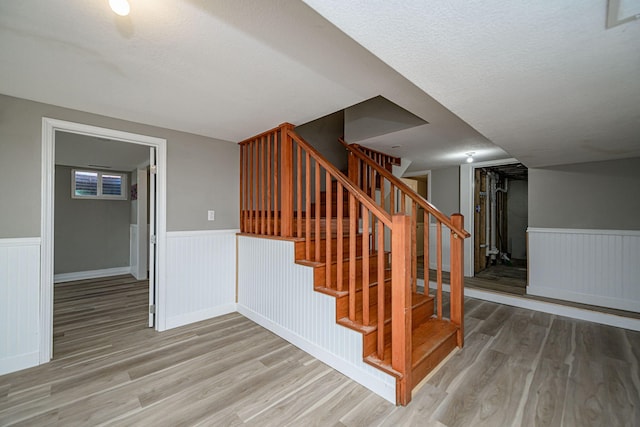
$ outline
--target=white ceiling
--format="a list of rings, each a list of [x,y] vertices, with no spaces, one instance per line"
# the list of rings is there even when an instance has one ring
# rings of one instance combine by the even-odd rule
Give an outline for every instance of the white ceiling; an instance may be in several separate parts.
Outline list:
[[[111,140],[78,134],[58,131],[55,136],[55,163],[61,165],[99,169],[107,169],[118,171],[129,172],[141,166],[148,165],[150,158],[150,146]]]
[[[232,141],[241,140],[286,121],[299,125],[380,95],[429,123],[359,142],[413,159],[409,171],[462,163],[465,152],[476,151],[480,161],[514,156],[529,166],[640,156],[640,21],[632,22],[604,31],[605,1],[475,2],[457,0],[425,6],[425,1],[311,0],[306,1],[350,36],[343,33],[300,0],[209,1],[131,0],[131,16],[120,19],[109,10],[107,0],[23,0],[0,2],[0,93],[85,111]]]
[[[495,143],[530,167],[640,156],[640,19],[605,30],[607,1],[590,0],[545,0],[529,2],[496,0],[449,0],[445,2],[426,2],[422,0],[303,0],[365,47]],[[621,14],[640,14],[640,1],[622,0]]]

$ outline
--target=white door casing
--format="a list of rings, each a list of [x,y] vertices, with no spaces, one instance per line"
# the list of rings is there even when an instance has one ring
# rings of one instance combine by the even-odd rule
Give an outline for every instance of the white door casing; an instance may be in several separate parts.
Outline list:
[[[156,155],[155,147],[150,147],[149,186],[149,191],[148,195],[149,203],[149,217],[148,240],[149,244],[148,259],[148,267],[149,273],[148,277],[149,283],[149,310],[148,327],[154,327],[156,316],[157,277],[156,272],[158,254],[156,240],[157,238],[155,202],[156,198],[156,178],[157,174]]]

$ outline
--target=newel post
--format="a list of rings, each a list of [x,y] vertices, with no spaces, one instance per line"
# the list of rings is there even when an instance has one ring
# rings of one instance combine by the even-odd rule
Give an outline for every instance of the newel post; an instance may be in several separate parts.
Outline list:
[[[392,246],[391,250],[392,266],[392,296],[391,300],[392,318],[392,368],[401,373],[402,377],[396,381],[396,403],[400,405],[406,405],[411,401],[412,381],[412,366],[411,359],[412,355],[411,288],[410,272],[411,266],[411,236],[410,232],[411,218],[404,214],[395,214],[392,219]]]
[[[450,248],[451,252],[450,257],[450,314],[452,323],[456,324],[459,328],[457,336],[457,343],[458,347],[463,347],[464,341],[464,299],[463,270],[464,258],[463,245],[464,237],[452,231],[451,233]],[[452,215],[451,219],[454,226],[460,230],[464,230],[464,219],[463,215],[457,213]]]
[[[294,200],[293,146],[293,140],[289,134],[294,128],[293,124],[287,123],[280,125],[281,139],[281,164],[280,168],[281,172],[281,235],[284,237],[293,237]]]

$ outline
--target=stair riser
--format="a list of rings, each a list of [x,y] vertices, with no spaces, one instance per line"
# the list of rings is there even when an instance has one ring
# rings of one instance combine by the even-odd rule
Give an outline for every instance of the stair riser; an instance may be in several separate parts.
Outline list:
[[[301,260],[306,258],[305,249],[305,241],[300,241],[295,243],[295,260]],[[349,245],[349,238],[345,236],[342,240],[342,251],[343,259],[348,258],[350,250]],[[334,261],[337,259],[338,251],[337,252],[338,239],[334,238],[330,240],[331,242],[331,260]],[[326,239],[320,239],[319,245],[320,245],[321,260],[323,263],[326,258]],[[362,240],[361,236],[357,236],[356,241],[356,256],[362,256]],[[313,238],[310,243],[310,252],[313,259],[314,257],[316,244]]]
[[[347,295],[336,298],[336,318],[338,319],[348,317],[349,311],[349,296]],[[372,310],[377,309],[378,299],[378,285],[373,285],[369,287],[369,305]],[[356,312],[362,311],[363,305],[363,293],[361,289],[356,292]],[[385,303],[390,303],[391,295],[390,290],[391,282],[390,279],[385,282]]]
[[[327,230],[327,219],[321,216],[320,221],[320,232],[323,237]],[[310,232],[313,236],[316,232],[315,223],[316,225],[316,220],[315,216],[311,216],[309,220]],[[349,224],[349,218],[343,217],[342,221],[343,231],[344,234],[346,234],[350,231]],[[332,218],[330,222],[331,230],[332,235],[337,233],[337,228],[338,222],[337,218]],[[305,218],[301,218],[300,220],[302,232],[302,236],[306,236],[306,222]],[[297,230],[297,219],[294,219],[294,230]]]
[[[312,204],[311,209],[311,214],[314,218],[316,214],[316,209],[317,209],[320,209],[320,217],[322,218],[326,217],[326,203],[321,203],[318,208],[316,206],[316,204]],[[347,204],[343,204],[343,209],[342,218],[349,218],[350,216],[349,208]],[[338,216],[338,209],[336,204],[331,205],[331,216],[335,218]]]
[[[417,385],[423,379],[443,360],[457,347],[456,339],[456,335],[454,334],[442,344],[428,357],[412,369],[412,378],[413,386]]]
[[[427,320],[433,316],[433,303],[428,304],[423,304],[412,310],[412,329],[415,329]],[[363,340],[363,358],[373,354],[377,351],[377,332],[364,335]],[[384,338],[386,344],[391,341],[391,322],[385,322],[385,333]]]
[[[377,281],[377,256],[374,255],[370,257],[369,264],[369,284],[373,283]],[[342,289],[346,291],[349,285],[349,261],[347,260],[342,263]],[[355,261],[356,283],[356,289],[362,289],[362,278],[363,274],[362,267],[362,258]],[[330,267],[331,281],[331,288],[336,289],[338,288],[337,263],[332,263]],[[326,272],[326,266],[322,266],[317,268],[324,270],[321,274],[322,281],[313,282],[316,287],[327,287]],[[385,276],[390,277],[389,263],[385,261]]]

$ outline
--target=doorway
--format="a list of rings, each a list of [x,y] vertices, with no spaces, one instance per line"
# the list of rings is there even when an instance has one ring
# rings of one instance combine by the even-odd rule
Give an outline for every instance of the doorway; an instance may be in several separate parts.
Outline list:
[[[467,281],[471,285],[509,293],[526,294],[527,276],[526,232],[528,221],[528,170],[521,162],[508,164],[479,166],[473,169],[473,198],[474,202],[473,225],[473,266],[474,280]]]
[[[151,191],[155,190],[155,202],[149,205],[150,216],[149,273],[150,277],[149,294],[150,305],[149,318],[156,330],[165,330],[165,322],[163,306],[164,261],[165,254],[166,228],[166,140],[148,136],[43,117],[42,156],[42,229],[40,327],[41,331],[40,354],[40,363],[47,363],[53,355],[53,328],[54,232],[56,136],[60,133],[86,136],[120,144],[134,144],[138,146],[146,146],[149,155],[151,174],[150,183]],[[131,191],[128,186],[125,191]]]

